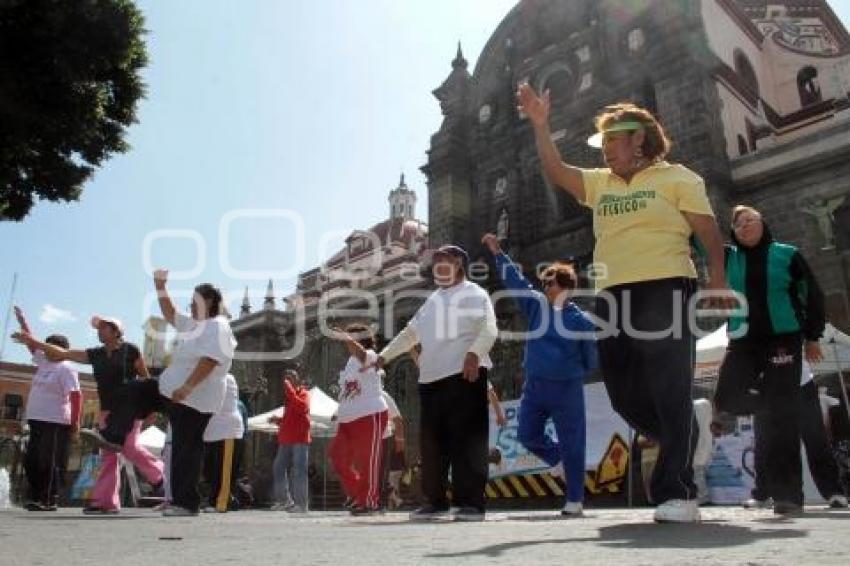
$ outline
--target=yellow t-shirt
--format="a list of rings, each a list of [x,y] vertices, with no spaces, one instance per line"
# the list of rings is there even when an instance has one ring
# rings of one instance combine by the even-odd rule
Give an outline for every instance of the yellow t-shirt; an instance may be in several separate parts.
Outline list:
[[[585,194],[584,205],[593,210],[593,227],[596,240],[594,255],[594,271],[597,289],[603,289],[622,284],[674,277],[696,277],[696,271],[690,256],[689,238],[693,232],[682,212],[713,216],[703,180],[700,176],[683,166],[662,161],[637,173],[628,184],[608,169],[592,169],[582,170]]]

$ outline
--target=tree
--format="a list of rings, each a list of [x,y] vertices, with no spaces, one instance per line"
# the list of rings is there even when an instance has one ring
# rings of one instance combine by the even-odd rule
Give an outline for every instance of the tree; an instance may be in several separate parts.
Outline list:
[[[143,14],[131,0],[0,0],[0,219],[21,220],[27,215],[37,198],[53,201],[74,201],[79,199],[84,184],[111,154],[125,152],[130,148],[124,138],[128,127],[136,121],[137,102],[146,94],[140,71],[147,63]]]

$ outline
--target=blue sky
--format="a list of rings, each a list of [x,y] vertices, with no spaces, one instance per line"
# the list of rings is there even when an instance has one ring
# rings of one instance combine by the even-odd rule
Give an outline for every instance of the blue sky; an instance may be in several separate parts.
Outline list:
[[[150,65],[145,73],[149,93],[138,109],[140,122],[128,132],[132,150],[107,162],[85,189],[80,202],[71,204],[39,203],[25,222],[0,224],[0,305],[7,307],[13,272],[19,273],[15,301],[26,310],[36,333],[63,332],[79,347],[97,343],[86,322],[96,312],[124,319],[129,340],[142,342],[142,323],[151,309],[144,299],[153,287],[145,263],[195,274],[171,287],[189,291],[194,283],[210,280],[232,294],[232,308],[237,307],[246,284],[258,298],[264,294],[268,277],[247,278],[235,271],[274,271],[277,298],[292,290],[296,273],[320,263],[350,229],[368,227],[388,217],[387,195],[403,170],[419,198],[418,216],[427,220],[425,180],[418,168],[425,162],[429,139],[441,122],[439,107],[431,92],[448,75],[459,39],[472,68],[486,41],[516,0],[316,0],[186,0],[169,2],[139,1],[147,20]],[[290,211],[303,220],[303,246],[297,246],[294,223],[272,217],[235,219],[230,225],[229,258],[221,258],[220,227],[229,212],[247,209]],[[3,354],[5,360],[26,361],[26,351],[7,340]],[[831,2],[845,24],[850,23],[850,2]],[[183,232],[154,240],[145,255],[145,240],[162,229]],[[318,246],[324,235],[335,233],[328,246]]]
[[[63,332],[78,346],[97,343],[86,323],[93,313],[111,314],[126,322],[128,339],[141,342],[146,296],[152,289],[142,248],[147,236],[161,229],[195,232],[205,243],[206,253],[198,257],[196,242],[186,235],[153,241],[147,263],[186,272],[201,262],[201,274],[171,286],[178,291],[208,279],[233,294],[237,306],[246,285],[262,298],[268,277],[249,280],[225,270],[293,272],[293,277],[274,279],[278,298],[294,289],[294,272],[310,268],[332,252],[347,230],[372,226],[388,216],[387,196],[403,170],[420,199],[419,216],[427,220],[427,195],[419,168],[424,163],[430,135],[440,126],[440,109],[431,92],[449,74],[459,39],[471,64],[515,0],[350,1],[346,0],[248,0],[238,1],[182,0],[178,2],[138,1],[146,17],[150,63],[145,73],[149,93],[138,109],[140,122],[129,131],[132,151],[109,160],[85,188],[81,202],[70,204],[39,203],[23,223],[0,223],[0,301],[7,306],[13,271],[19,276],[15,300],[26,310],[36,333]],[[304,222],[303,254],[296,254],[293,223],[274,218],[237,219],[231,224],[230,257],[221,261],[219,227],[226,214],[236,209],[286,209],[298,214]],[[25,350],[7,340],[3,359],[26,361]],[[323,251],[318,248],[322,235],[340,232]]]

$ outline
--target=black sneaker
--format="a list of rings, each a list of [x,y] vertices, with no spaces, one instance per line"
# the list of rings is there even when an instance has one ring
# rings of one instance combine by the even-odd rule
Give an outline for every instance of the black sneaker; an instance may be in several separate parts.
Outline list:
[[[443,519],[449,517],[449,512],[447,508],[439,508],[432,505],[426,505],[410,513],[409,518],[413,521],[430,521]]]
[[[799,516],[803,515],[803,508],[801,505],[787,501],[775,501],[773,509],[774,514],[788,517]]]
[[[97,506],[90,505],[83,508],[82,512],[86,515],[112,515],[120,513],[117,508],[104,508]]]
[[[456,521],[469,522],[480,522],[485,520],[485,510],[475,507],[468,506],[466,507],[462,507],[453,511],[452,516]]]
[[[370,516],[379,514],[380,510],[376,508],[364,507],[354,505],[348,510],[352,516]]]
[[[49,504],[45,504],[33,501],[29,501],[24,505],[24,509],[28,511],[37,512],[42,512],[57,511],[58,507],[55,505]]]

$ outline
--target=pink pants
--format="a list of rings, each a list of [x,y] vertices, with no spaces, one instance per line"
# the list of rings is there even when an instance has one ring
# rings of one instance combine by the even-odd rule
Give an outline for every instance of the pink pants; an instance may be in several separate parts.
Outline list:
[[[118,454],[101,449],[101,465],[98,478],[91,492],[92,505],[105,509],[120,508],[119,490],[120,486],[120,475]],[[159,484],[163,478],[163,462],[137,443],[140,432],[142,421],[136,421],[133,427],[127,436],[121,452],[125,459],[134,465],[148,482],[154,485]],[[105,421],[105,411],[101,415],[101,420]]]

